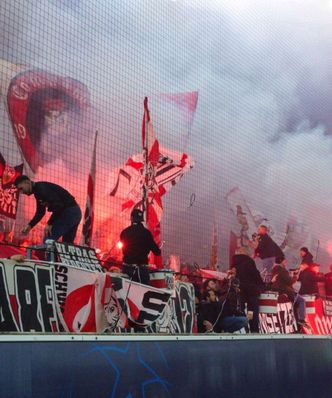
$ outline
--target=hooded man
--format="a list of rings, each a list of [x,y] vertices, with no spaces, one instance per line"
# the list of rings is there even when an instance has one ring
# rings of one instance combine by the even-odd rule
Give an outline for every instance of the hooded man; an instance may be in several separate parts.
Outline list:
[[[155,242],[151,233],[148,229],[144,227],[143,222],[144,219],[142,210],[134,209],[131,213],[131,225],[122,231],[120,235],[120,240],[122,244],[123,258],[123,272],[129,275],[132,280],[145,284],[149,284],[149,271],[147,266],[148,262],[148,256],[151,250],[157,256],[161,254],[161,250]]]

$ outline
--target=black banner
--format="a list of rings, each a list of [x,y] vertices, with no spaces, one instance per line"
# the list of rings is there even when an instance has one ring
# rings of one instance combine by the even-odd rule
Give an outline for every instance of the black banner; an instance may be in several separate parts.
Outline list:
[[[93,248],[80,246],[64,243],[55,242],[56,253],[60,263],[61,261],[64,265],[68,265],[76,268],[91,271],[104,272],[101,264],[97,257],[95,250]]]

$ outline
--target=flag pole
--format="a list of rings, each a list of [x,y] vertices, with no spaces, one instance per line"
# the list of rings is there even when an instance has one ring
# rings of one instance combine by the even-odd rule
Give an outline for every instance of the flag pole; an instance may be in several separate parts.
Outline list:
[[[92,233],[94,220],[94,208],[95,188],[96,166],[96,151],[97,145],[98,129],[95,132],[93,151],[90,168],[88,180],[87,194],[85,211],[84,216],[84,221],[82,229],[81,240],[81,244],[85,246],[91,246]]]
[[[143,165],[144,163],[143,172],[143,176],[142,199],[142,209],[146,225],[148,225],[148,205],[149,183],[149,148],[148,135],[149,137],[148,130],[149,121],[150,115],[149,117],[148,102],[148,97],[145,97],[144,102],[144,113],[142,129],[142,135],[143,157]]]

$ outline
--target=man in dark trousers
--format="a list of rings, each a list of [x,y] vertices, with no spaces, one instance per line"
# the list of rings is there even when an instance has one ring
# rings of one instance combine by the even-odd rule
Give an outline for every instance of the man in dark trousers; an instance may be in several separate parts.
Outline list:
[[[284,254],[280,248],[273,240],[268,234],[268,230],[266,226],[262,225],[258,228],[258,233],[256,241],[257,245],[255,249],[255,253],[254,257],[257,257],[261,259],[262,267],[261,273],[265,283],[270,283],[272,276],[272,268],[274,264],[276,257],[284,258]]]
[[[290,301],[294,304],[295,311],[295,315],[299,331],[303,325],[305,325],[306,310],[306,306],[304,298],[294,290],[293,285],[297,281],[297,276],[291,277],[286,267],[287,263],[285,258],[276,258],[275,264],[272,270],[272,279],[271,290],[276,291],[280,294],[286,295]]]
[[[154,255],[160,255],[161,251],[157,244],[156,244],[150,231],[142,224],[144,219],[142,210],[134,209],[131,214],[131,225],[122,231],[120,235],[120,240],[123,245],[122,249],[123,253],[123,272],[127,274],[133,280],[145,284],[149,284],[149,271],[147,266],[148,262],[148,256],[151,250]]]
[[[247,310],[253,313],[253,318],[249,321],[251,333],[259,333],[259,295],[264,289],[264,284],[260,274],[256,267],[255,261],[249,256],[242,254],[237,254],[232,257],[231,271],[234,267],[235,271],[234,276],[240,281],[240,292],[243,306],[247,303]]]
[[[231,274],[228,274],[228,288],[223,304],[221,317],[222,330],[227,333],[231,333],[248,327],[248,319],[245,314],[244,311],[242,299],[240,291],[240,281]]]
[[[33,227],[38,224],[45,214],[46,210],[53,213],[47,222],[45,229],[45,239],[57,240],[62,237],[62,242],[73,243],[77,232],[78,226],[82,217],[81,211],[74,197],[66,190],[59,185],[48,182],[33,182],[27,176],[23,175],[16,178],[15,185],[18,191],[28,196],[34,195],[36,202],[36,211],[34,216],[29,223],[20,231],[24,234],[28,234]]]

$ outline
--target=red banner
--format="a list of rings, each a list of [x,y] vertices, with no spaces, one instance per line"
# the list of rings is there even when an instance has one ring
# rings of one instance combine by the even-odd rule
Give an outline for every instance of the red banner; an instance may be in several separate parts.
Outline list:
[[[12,219],[16,219],[17,208],[18,200],[18,192],[14,184],[15,180],[18,176],[22,175],[23,169],[23,164],[13,167],[8,165],[2,155],[0,153],[0,179],[1,183],[0,190],[0,214]]]

